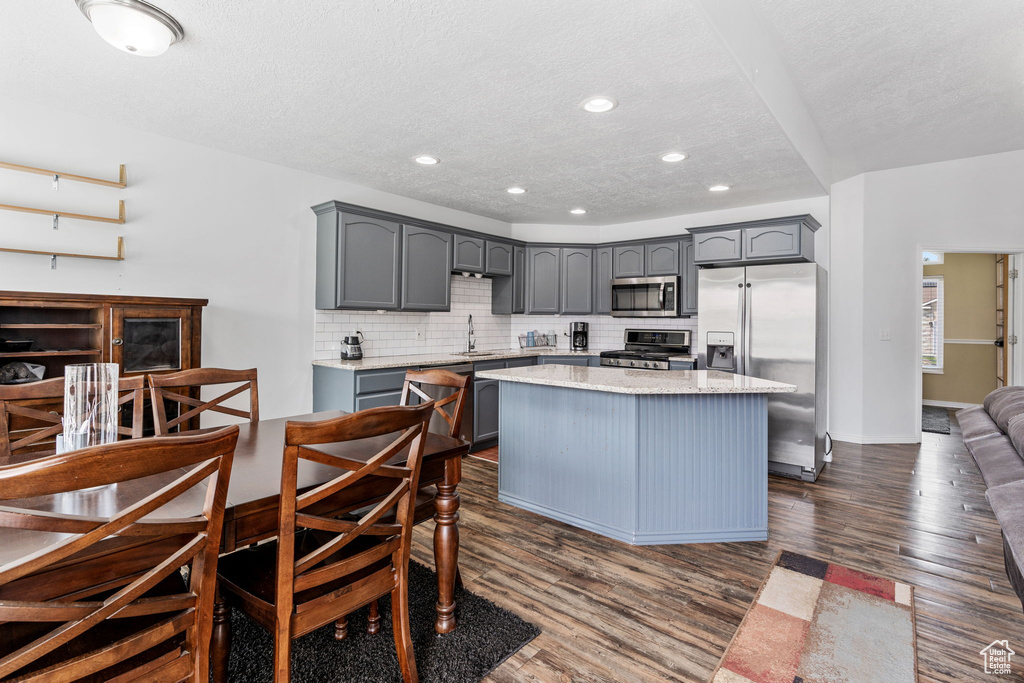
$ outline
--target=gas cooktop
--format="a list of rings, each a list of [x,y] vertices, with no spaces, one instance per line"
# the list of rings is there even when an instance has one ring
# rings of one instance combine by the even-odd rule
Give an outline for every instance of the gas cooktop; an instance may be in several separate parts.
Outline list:
[[[600,364],[604,366],[660,370],[668,370],[671,356],[689,353],[690,330],[649,330],[627,329],[624,334],[625,350],[606,351],[600,353]]]

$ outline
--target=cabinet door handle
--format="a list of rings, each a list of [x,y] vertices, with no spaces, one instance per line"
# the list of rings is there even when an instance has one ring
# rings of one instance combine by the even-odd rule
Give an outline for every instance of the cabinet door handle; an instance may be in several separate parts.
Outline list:
[[[119,338],[116,338],[112,340],[112,344],[115,346],[119,346],[123,345],[123,339]]]

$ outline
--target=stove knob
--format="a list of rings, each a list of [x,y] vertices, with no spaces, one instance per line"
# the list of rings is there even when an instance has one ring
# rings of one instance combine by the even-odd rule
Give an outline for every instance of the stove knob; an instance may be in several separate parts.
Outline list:
[[[631,367],[635,367],[637,365],[636,361],[630,361],[630,365]]]
[[[644,362],[643,365],[643,367],[647,368],[650,367],[650,363],[648,362]]]

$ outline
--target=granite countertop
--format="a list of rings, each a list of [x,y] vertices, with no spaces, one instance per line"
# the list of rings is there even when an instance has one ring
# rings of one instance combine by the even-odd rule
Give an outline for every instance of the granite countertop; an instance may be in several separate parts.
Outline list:
[[[577,351],[541,347],[485,351],[472,356],[468,356],[451,353],[439,353],[367,358],[356,361],[335,359],[313,361],[314,365],[341,369],[362,370],[422,366],[434,366],[451,365],[484,361],[547,355],[564,356],[597,356],[601,351]]]
[[[795,386],[762,379],[718,371],[696,370],[671,371],[633,370],[605,367],[583,367],[560,365],[539,365],[528,367],[477,372],[475,378],[490,379],[569,388],[629,394],[789,393],[797,391]]]

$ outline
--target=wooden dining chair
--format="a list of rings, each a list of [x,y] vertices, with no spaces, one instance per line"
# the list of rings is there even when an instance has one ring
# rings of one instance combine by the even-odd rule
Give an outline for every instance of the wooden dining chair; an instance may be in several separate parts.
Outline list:
[[[290,676],[291,641],[385,595],[391,595],[395,645],[405,683],[418,681],[413,649],[408,606],[408,569],[413,523],[413,501],[418,483],[428,425],[435,404],[429,402],[420,406],[375,408],[320,422],[287,422],[286,429],[277,540],[222,557],[219,573],[221,593],[227,602],[242,609],[275,636],[275,682],[287,682]],[[359,519],[344,519],[328,516],[331,496],[370,477],[374,482],[391,480],[390,492]],[[366,461],[353,462],[315,449],[317,445],[389,436],[400,432],[396,438],[380,440],[383,448]],[[328,482],[300,494],[297,490],[297,471],[300,460],[337,468],[344,472]],[[409,453],[404,466],[386,464],[406,447]],[[393,521],[386,523],[381,520],[393,510]]]
[[[148,376],[156,434],[163,435],[176,431],[180,433],[190,420],[205,412],[216,412],[246,419],[253,423],[259,420],[257,369],[237,370],[214,368],[196,368],[168,374],[153,374]],[[228,384],[238,385],[215,398],[206,401],[178,392],[183,388],[193,388]],[[249,410],[245,411],[221,405],[227,400],[242,393],[249,390]],[[190,409],[168,420],[165,400],[179,405],[179,409],[191,405]]]
[[[232,459],[239,431],[234,425],[208,434],[156,439],[137,439],[87,448],[0,468],[0,528],[19,531],[9,534],[3,550],[10,554],[12,544],[26,543],[32,532],[48,538],[28,546],[17,558],[0,565],[0,679],[23,681],[135,680],[207,682],[217,561]],[[113,514],[99,514],[95,505],[81,503],[81,513],[67,511],[75,499],[60,499],[63,494],[117,483],[108,493],[119,503]],[[46,495],[58,498],[45,508],[38,501]]]
[[[31,454],[37,458],[55,453],[55,436],[62,432],[63,399],[66,379],[59,377],[20,385],[0,385],[0,465],[9,462],[12,455]],[[143,435],[145,384],[145,375],[119,378],[119,407],[123,409],[130,404],[132,417],[129,425],[119,424],[117,430],[121,437],[138,438]]]
[[[471,378],[471,375],[461,375],[442,369],[432,369],[422,371],[408,370],[405,375],[400,401],[400,405],[409,405],[415,396],[425,401],[434,400],[435,411],[443,420],[447,428],[445,434],[458,439]],[[433,399],[422,389],[423,385],[452,388],[453,393],[442,399]],[[450,406],[447,411],[444,406]]]

